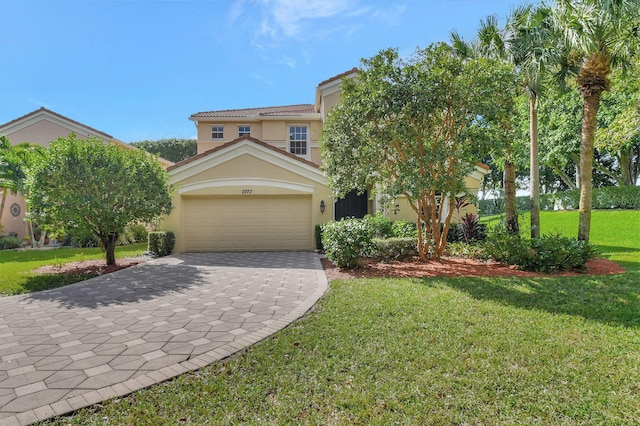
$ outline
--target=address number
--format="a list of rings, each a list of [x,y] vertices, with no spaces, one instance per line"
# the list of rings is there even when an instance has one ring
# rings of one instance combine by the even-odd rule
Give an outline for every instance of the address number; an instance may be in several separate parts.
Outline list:
[[[251,194],[252,192],[252,190],[250,189],[242,189],[241,193],[244,194]]]

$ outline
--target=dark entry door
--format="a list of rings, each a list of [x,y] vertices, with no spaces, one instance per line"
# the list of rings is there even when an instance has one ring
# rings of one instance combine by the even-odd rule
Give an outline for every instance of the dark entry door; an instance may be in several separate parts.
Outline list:
[[[366,190],[363,194],[358,195],[357,191],[353,190],[346,195],[344,199],[339,199],[335,204],[335,220],[340,220],[346,217],[351,217],[362,218],[368,213],[368,194]]]

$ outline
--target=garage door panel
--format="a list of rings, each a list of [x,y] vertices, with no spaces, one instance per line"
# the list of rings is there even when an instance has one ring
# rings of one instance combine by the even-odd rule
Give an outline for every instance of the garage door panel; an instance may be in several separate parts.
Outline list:
[[[265,196],[261,197],[228,197],[184,198],[184,229],[185,247],[187,251],[233,251],[256,250],[308,250],[312,248],[311,235],[311,196],[306,196]]]

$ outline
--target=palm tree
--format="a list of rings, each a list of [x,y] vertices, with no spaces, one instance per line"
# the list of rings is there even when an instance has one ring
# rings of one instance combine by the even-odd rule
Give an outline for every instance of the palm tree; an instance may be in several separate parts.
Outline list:
[[[521,79],[521,88],[529,99],[530,136],[531,238],[538,238],[540,234],[539,207],[540,203],[540,190],[538,142],[538,125],[537,112],[538,100],[542,90],[542,78],[545,62],[549,56],[548,41],[550,37],[549,9],[541,7],[534,10],[531,6],[519,6],[511,12],[503,29],[499,29],[498,20],[495,16],[490,16],[482,21],[476,40],[471,43],[464,42],[458,34],[452,33],[451,37],[453,46],[459,54],[481,56],[502,60],[516,67]],[[505,155],[504,176],[505,208],[507,229],[514,234],[518,232],[515,175],[515,165],[510,155]]]
[[[583,101],[583,108],[580,155],[580,192],[578,240],[589,241],[592,203],[592,181],[596,120],[602,93],[610,89],[610,76],[612,64],[624,63],[631,58],[639,43],[640,0],[557,0],[553,13],[555,26],[560,31],[567,46],[571,51],[571,56],[579,58],[580,67],[576,82]]]

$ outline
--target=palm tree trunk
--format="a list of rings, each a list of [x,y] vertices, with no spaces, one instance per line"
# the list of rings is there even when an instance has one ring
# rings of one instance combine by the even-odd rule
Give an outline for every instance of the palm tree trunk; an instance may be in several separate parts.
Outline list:
[[[1,188],[2,190],[2,197],[0,201],[0,221],[1,221],[3,214],[7,197],[8,189],[6,188]]]
[[[540,181],[539,172],[538,131],[537,108],[537,97],[533,94],[529,99],[530,125],[530,205],[531,213],[530,226],[531,238],[540,238]]]
[[[519,228],[517,210],[516,187],[516,171],[515,164],[509,160],[505,160],[504,169],[504,182],[505,214],[506,212],[505,222],[507,231],[511,234],[519,234]]]
[[[594,148],[594,142],[597,114],[600,104],[601,91],[594,90],[588,93],[583,92],[583,113],[580,158],[580,190],[578,240],[588,242],[590,235],[590,228],[592,204],[592,183]]]

